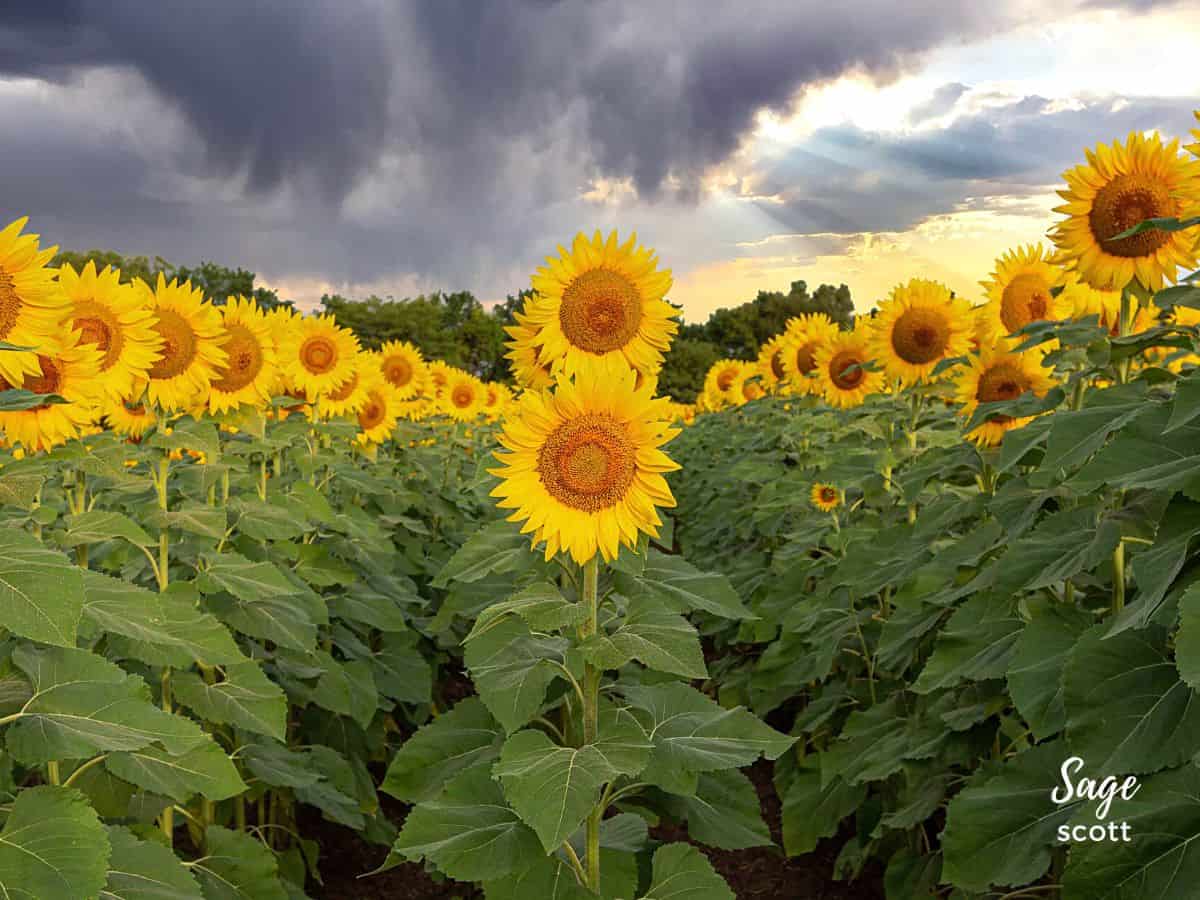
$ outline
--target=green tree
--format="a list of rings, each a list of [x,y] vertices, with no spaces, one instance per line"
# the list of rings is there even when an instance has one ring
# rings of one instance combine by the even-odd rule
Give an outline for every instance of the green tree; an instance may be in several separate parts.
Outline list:
[[[659,379],[659,394],[669,396],[681,403],[694,403],[709,369],[721,356],[719,348],[708,340],[681,336],[676,338],[666,355]]]

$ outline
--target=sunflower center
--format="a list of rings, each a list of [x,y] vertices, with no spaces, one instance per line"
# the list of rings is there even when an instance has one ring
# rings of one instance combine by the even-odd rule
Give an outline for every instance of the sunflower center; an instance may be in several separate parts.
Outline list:
[[[229,357],[227,367],[217,380],[213,381],[213,389],[226,393],[233,393],[251,384],[261,372],[264,361],[262,348],[257,338],[246,326],[238,323],[227,325],[228,340],[224,347]]]
[[[728,390],[732,385],[736,377],[736,371],[732,369],[727,369],[720,372],[717,377],[716,382],[718,389],[723,392]]]
[[[975,397],[980,403],[1015,400],[1031,387],[1030,379],[1016,364],[1009,362],[999,362],[988,368],[980,378]],[[1004,425],[1014,420],[1011,416],[998,414],[987,417],[989,421]]]
[[[945,354],[950,338],[950,328],[945,316],[934,309],[924,308],[910,308],[900,315],[895,322],[891,337],[893,349],[899,357],[910,364],[923,365],[939,359]]]
[[[23,304],[16,292],[14,279],[4,268],[0,266],[0,339],[5,338],[17,322]]]
[[[814,349],[816,345],[814,341],[798,346],[795,353],[795,361],[797,372],[801,375],[806,375],[812,371],[815,367]]]
[[[318,375],[327,374],[333,370],[337,363],[338,353],[335,343],[328,337],[321,335],[305,338],[300,348],[299,355],[301,363],[310,373]]]
[[[409,384],[414,375],[414,370],[408,360],[401,356],[392,356],[385,360],[383,367],[385,378],[394,386],[402,388]]]
[[[564,292],[559,312],[560,324],[566,338],[577,347],[596,354],[601,354],[624,347],[638,332],[642,314],[641,296],[635,285],[624,276],[607,269],[596,269],[585,272],[574,279]]]
[[[776,350],[772,355],[770,359],[770,365],[772,373],[776,379],[781,379],[786,375],[786,371],[783,365],[783,360],[782,351]]]
[[[361,428],[365,431],[375,428],[383,422],[386,414],[386,407],[384,402],[374,391],[369,394],[368,400],[358,414],[358,420]]]
[[[565,505],[588,512],[594,512],[611,507],[623,499],[634,479],[636,449],[624,427],[606,414],[587,413],[562,424],[547,437],[538,455],[537,470],[542,482],[550,494]]]
[[[98,303],[88,301],[76,304],[73,327],[81,332],[81,343],[94,344],[103,354],[100,363],[100,371],[106,371],[114,365],[120,357],[124,343],[123,337],[119,322],[110,310]]]
[[[149,376],[155,379],[170,379],[186,371],[197,355],[197,342],[195,333],[188,321],[179,313],[174,310],[162,308],[157,310],[158,320],[155,326],[164,343],[161,351],[162,357],[150,368]]]
[[[852,390],[858,387],[867,376],[862,366],[865,361],[858,353],[852,350],[842,350],[835,354],[829,364],[829,375],[834,385],[841,390]]]
[[[1147,257],[1171,240],[1170,233],[1153,229],[1128,238],[1113,240],[1115,236],[1147,219],[1174,216],[1179,212],[1179,205],[1172,197],[1166,184],[1142,175],[1129,173],[1116,176],[1096,193],[1089,216],[1089,225],[1094,236],[1103,249],[1111,255],[1129,258]]]
[[[1049,313],[1051,300],[1051,287],[1043,277],[1034,273],[1023,273],[1015,276],[1003,290],[1001,298],[1000,319],[1010,334],[1020,330],[1032,322],[1046,319]]]
[[[823,502],[828,503],[834,502],[837,498],[837,494],[836,490],[830,487],[823,487],[820,492],[820,496]]]
[[[359,375],[356,370],[347,381],[341,386],[331,391],[328,396],[329,400],[335,402],[343,402],[347,400],[357,387],[359,380]]]
[[[475,394],[469,385],[457,385],[451,393],[451,402],[458,408],[462,409],[469,408],[474,401]]]

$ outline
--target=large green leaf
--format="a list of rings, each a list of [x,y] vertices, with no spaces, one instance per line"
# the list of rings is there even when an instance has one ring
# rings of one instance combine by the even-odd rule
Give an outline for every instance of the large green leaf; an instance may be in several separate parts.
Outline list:
[[[509,616],[517,616],[523,619],[531,629],[546,632],[558,630],[583,624],[588,615],[588,609],[581,603],[572,603],[564,598],[558,588],[549,583],[539,582],[523,589],[504,601],[490,605],[480,613],[463,643],[469,642]]]
[[[454,554],[434,579],[433,587],[446,588],[451,581],[476,582],[492,572],[511,571],[531,559],[528,537],[521,534],[519,529],[505,520],[498,520],[485,526],[465,542]]]
[[[381,637],[378,650],[369,658],[377,688],[381,694],[399,702],[420,704],[431,702],[433,673],[429,660],[423,654],[418,644],[419,639],[414,631],[384,633]]]
[[[1155,536],[1154,544],[1133,556],[1131,566],[1138,591],[1135,601],[1127,610],[1128,614],[1122,623],[1123,628],[1140,628],[1149,623],[1159,609],[1173,582],[1187,561],[1190,549],[1200,531],[1200,504],[1177,497],[1170,504]]]
[[[735,769],[700,774],[695,794],[677,799],[671,806],[679,816],[687,820],[689,837],[695,841],[726,850],[738,850],[771,844],[771,837],[767,826],[762,817],[760,799],[753,784],[746,775]]]
[[[586,660],[601,669],[618,669],[635,658],[652,669],[691,678],[706,678],[708,674],[698,634],[693,626],[683,616],[658,609],[651,603],[632,601],[626,614],[615,629],[594,634],[582,644],[581,649]]]
[[[1176,664],[1180,675],[1184,682],[1194,690],[1200,690],[1200,581],[1186,588],[1180,599],[1180,616],[1179,629],[1176,636]]]
[[[89,544],[120,538],[140,547],[150,547],[155,541],[140,526],[127,516],[119,512],[111,511],[91,510],[80,514],[68,516],[66,520],[67,530],[61,541],[66,546]]]
[[[230,758],[212,738],[206,736],[202,743],[180,755],[172,755],[157,747],[110,753],[104,765],[118,777],[151,792],[184,802],[197,793],[213,801],[226,800],[247,790]]]
[[[523,620],[509,617],[503,620],[467,644],[464,659],[481,698],[492,714],[510,733],[520,728],[535,716],[544,701],[546,689],[556,676],[557,667],[552,663],[561,659],[568,646],[566,639],[533,634]]]
[[[617,572],[614,580],[623,593],[632,598],[644,592],[667,603],[678,612],[701,610],[728,619],[752,619],[756,617],[743,604],[727,578],[721,574],[702,572],[679,556],[668,555],[652,549],[648,554],[645,566],[640,577]]]
[[[262,842],[248,833],[230,830],[219,826],[209,826],[205,833],[205,854],[193,864],[193,869],[203,890],[204,900],[289,900],[288,893],[279,878],[275,854]]]
[[[84,796],[76,790],[55,786],[40,786],[19,791],[0,835],[0,889],[5,897],[38,899],[45,898],[84,898],[97,896],[105,884],[110,852],[109,839],[104,827]]]
[[[106,830],[111,846],[107,882],[100,896],[103,900],[203,900],[203,895],[194,877],[169,848],[155,842],[140,840],[125,828],[111,827]]]
[[[253,562],[235,553],[227,552],[206,556],[207,568],[197,581],[200,590],[211,595],[208,599],[209,605],[218,616],[234,627],[254,637],[262,638],[293,649],[306,650],[315,646],[317,627],[328,623],[328,615],[323,600],[309,589],[293,583],[269,562]]]
[[[1094,622],[1091,615],[1079,608],[1044,600],[1029,602],[1033,617],[1018,637],[1007,671],[1008,686],[1015,706],[1028,723],[1036,738],[1043,739],[1061,730],[1066,722],[1063,698],[1063,672],[1069,653],[1081,635]]]
[[[654,853],[651,886],[640,900],[736,900],[735,896],[708,860],[699,850],[687,844],[674,843],[662,846]]]
[[[324,652],[318,652],[324,671],[320,676],[312,693],[312,701],[322,707],[338,714],[348,716],[364,728],[369,725],[378,707],[378,696],[370,664],[360,661],[340,662]]]
[[[1007,670],[1012,651],[1023,625],[1010,598],[999,594],[984,593],[972,597],[956,610],[938,636],[933,653],[912,688],[916,693],[930,693],[936,690],[953,686],[964,680],[976,681],[1003,676]]]
[[[1147,410],[1144,383],[1137,382],[1105,391],[1089,392],[1091,403],[1078,411],[1065,410],[1049,418],[1051,425],[1045,455],[1039,467],[1045,471],[1069,468],[1082,462],[1103,445],[1107,437]]]
[[[74,648],[84,603],[81,569],[71,564],[60,552],[45,547],[33,536],[23,531],[7,528],[0,531],[0,621],[10,632],[44,643]]]
[[[203,719],[211,722],[233,725],[250,732],[267,735],[281,740],[285,738],[288,703],[282,689],[268,678],[256,662],[247,661],[224,667],[222,680],[210,684],[198,675],[188,672],[179,672],[173,678],[173,689],[176,700],[193,710]]]
[[[844,818],[856,810],[866,796],[867,784],[851,785],[838,776],[823,786],[820,765],[813,762],[806,762],[799,767],[782,799],[782,835],[785,850],[789,856],[796,856],[811,852],[817,845],[820,839],[833,836]]]
[[[467,769],[488,764],[497,758],[504,732],[478,698],[470,697],[460,702],[452,709],[421,728],[403,744],[393,758],[381,788],[385,792],[407,802],[418,802],[430,799],[439,793],[446,782]]]

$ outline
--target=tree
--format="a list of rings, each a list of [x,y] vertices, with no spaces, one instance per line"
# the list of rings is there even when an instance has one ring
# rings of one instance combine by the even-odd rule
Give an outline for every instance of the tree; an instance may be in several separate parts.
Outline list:
[[[701,389],[708,370],[721,356],[719,348],[710,341],[682,336],[678,336],[665,356],[663,368],[660,373],[658,385],[660,395],[667,395],[680,402],[694,403]]]

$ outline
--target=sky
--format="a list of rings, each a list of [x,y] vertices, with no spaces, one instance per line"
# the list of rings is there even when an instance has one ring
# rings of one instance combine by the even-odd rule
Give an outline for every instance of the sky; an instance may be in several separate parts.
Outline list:
[[[909,277],[935,278],[975,301],[997,255],[1019,244],[1041,241],[1054,222],[1060,173],[1083,160],[1083,148],[1139,130],[1184,137],[1200,100],[1200,3],[1147,0],[904,0],[654,0],[214,0],[147,4],[141,0],[10,0],[0,7],[0,225],[23,214],[47,242],[73,249],[105,248],[193,265],[205,259],[258,272],[259,279],[309,309],[327,292],[398,297],[436,290],[467,290],[490,302],[528,286],[529,274],[579,230],[635,231],[675,274],[670,298],[691,322],[797,280],[847,285],[863,311]]]

